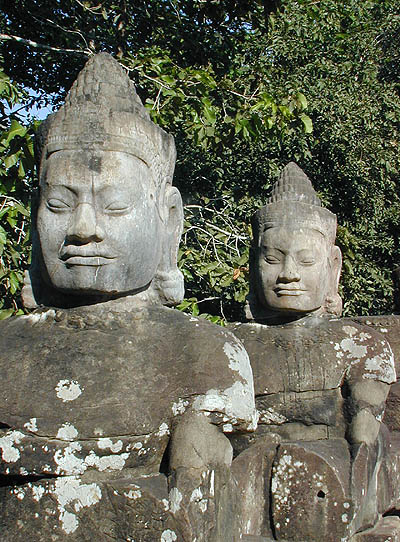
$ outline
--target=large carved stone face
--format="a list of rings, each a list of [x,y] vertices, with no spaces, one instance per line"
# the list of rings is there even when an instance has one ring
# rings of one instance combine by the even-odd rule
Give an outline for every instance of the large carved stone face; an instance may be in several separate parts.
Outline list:
[[[264,305],[273,312],[306,313],[314,311],[322,306],[326,298],[331,281],[327,242],[323,235],[316,230],[304,228],[293,229],[285,227],[274,227],[267,230],[262,234],[258,258],[259,286],[259,295]]]
[[[140,159],[122,152],[112,151],[98,151],[62,150],[50,155],[41,171],[41,196],[37,226],[45,268],[50,281],[55,288],[70,293],[95,295],[121,293],[139,290],[147,286],[154,277],[161,254],[161,221],[157,208],[149,168]]]

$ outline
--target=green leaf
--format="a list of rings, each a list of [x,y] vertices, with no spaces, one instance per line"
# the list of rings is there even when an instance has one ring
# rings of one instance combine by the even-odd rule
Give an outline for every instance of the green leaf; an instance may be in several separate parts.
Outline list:
[[[312,121],[310,117],[304,114],[303,113],[300,117],[301,120],[304,126],[304,132],[308,134],[313,132],[313,126]]]
[[[4,320],[12,316],[14,312],[14,310],[12,309],[2,309],[4,310],[0,310],[0,321],[3,320]]]
[[[203,110],[204,115],[207,121],[211,124],[215,124],[216,120],[216,113],[215,109],[211,106],[206,106]]]
[[[18,163],[19,155],[19,153],[16,153],[5,157],[4,162],[6,168],[8,169],[12,167]]]
[[[303,109],[307,109],[308,105],[307,99],[303,93],[299,92],[297,95],[297,97]]]
[[[14,118],[11,122],[11,125],[7,135],[6,142],[8,143],[17,136],[25,136],[26,132],[27,132],[27,128],[23,126],[17,121]]]
[[[9,279],[10,287],[10,292],[14,295],[19,288],[19,285],[20,283],[18,275],[14,272],[10,272],[8,279]]]

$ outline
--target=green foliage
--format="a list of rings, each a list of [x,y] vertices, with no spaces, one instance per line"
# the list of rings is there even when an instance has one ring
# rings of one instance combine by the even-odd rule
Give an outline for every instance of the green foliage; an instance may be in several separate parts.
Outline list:
[[[205,149],[211,146],[214,152],[232,144],[234,138],[255,142],[266,132],[272,132],[270,136],[275,137],[293,125],[300,124],[306,133],[312,133],[312,120],[306,115],[307,103],[305,96],[301,92],[285,98],[280,102],[267,92],[268,84],[260,77],[258,88],[254,91],[246,77],[238,77],[239,73],[229,73],[219,77],[210,65],[199,68],[189,67],[183,68],[174,63],[164,52],[156,48],[149,48],[140,54],[126,56],[125,64],[128,68],[137,72],[139,81],[148,82],[146,89],[149,96],[145,101],[155,122],[175,132],[182,131],[189,140]]]
[[[22,101],[23,95],[4,73],[0,71],[0,92],[2,121],[0,135],[0,320],[5,318],[15,313],[19,315],[22,311],[18,295],[23,284],[23,272],[29,261],[29,227],[30,223],[29,198],[29,190],[34,164],[32,132],[33,128],[24,126],[18,121],[15,115],[7,116],[6,111],[6,106],[13,107]]]
[[[311,177],[325,204],[338,215],[339,230],[338,241],[343,251],[344,261],[342,284],[346,314],[378,314],[392,311],[392,296],[391,271],[400,257],[398,239],[400,214],[399,199],[399,171],[400,161],[398,135],[400,117],[399,80],[393,71],[390,83],[386,68],[393,63],[394,52],[387,47],[387,39],[400,31],[399,14],[392,2],[351,0],[343,3],[332,0],[325,0],[317,5],[304,1],[283,3],[284,11],[273,16],[274,32],[270,37],[276,57],[271,78],[286,91],[293,87],[304,89],[309,103],[309,114],[313,121],[314,130],[307,149],[299,159],[299,164]]]
[[[199,305],[202,313],[217,315],[225,319],[229,319],[239,311],[245,300],[248,290],[248,264],[250,233],[250,229],[245,217],[248,215],[252,201],[245,197],[236,202],[229,192],[225,190],[219,199],[211,200],[206,197],[201,197],[199,203],[185,205],[185,227],[181,247],[179,251],[179,265],[184,275],[186,288],[190,293],[192,302],[189,306],[191,310],[199,310]],[[213,295],[204,296],[204,292],[209,292]],[[187,308],[184,304],[180,308]],[[206,316],[213,321],[212,317]]]
[[[152,0],[148,2],[93,1],[59,0],[17,0],[0,9],[5,16],[0,25],[3,33],[9,36],[4,47],[4,66],[17,82],[38,91],[40,103],[59,103],[88,56],[99,49],[109,51],[125,65],[153,119],[176,137],[178,156],[175,181],[184,198],[186,223],[178,262],[185,276],[187,296],[180,309],[219,322],[239,318],[246,293],[251,214],[264,202],[269,188],[287,161],[294,160],[309,175],[324,204],[339,216],[338,242],[344,255],[342,286],[346,315],[390,313],[392,304],[391,269],[400,262],[399,140],[400,106],[399,52],[400,20],[395,4],[388,0],[334,0],[230,1]],[[23,171],[31,172],[30,131],[16,119],[3,129],[1,153],[4,161],[1,180],[2,193],[26,206],[26,190],[31,185],[21,182]],[[3,98],[25,101],[8,80],[0,79]],[[5,213],[4,230],[13,247],[18,246],[9,225]],[[8,277],[8,298],[15,300]]]

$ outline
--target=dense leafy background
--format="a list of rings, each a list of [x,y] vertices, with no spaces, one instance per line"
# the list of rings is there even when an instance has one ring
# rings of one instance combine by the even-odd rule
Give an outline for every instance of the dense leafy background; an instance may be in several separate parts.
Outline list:
[[[392,269],[400,262],[399,231],[400,212],[399,185],[400,58],[400,8],[390,0],[287,0],[277,1],[181,0],[123,1],[62,0],[15,0],[0,9],[3,38],[3,66],[12,83],[4,76],[1,83],[2,98],[28,108],[35,101],[41,106],[58,106],[89,55],[101,50],[109,51],[126,66],[153,118],[175,136],[178,153],[175,181],[184,196],[186,220],[179,260],[186,279],[186,297],[181,309],[206,315],[216,321],[239,318],[247,290],[248,252],[251,214],[264,202],[269,188],[287,162],[294,159],[311,178],[325,205],[339,216],[338,240],[344,255],[342,286],[346,314],[380,314],[392,311]],[[0,234],[2,315],[6,316],[19,308],[18,291],[22,270],[28,261],[26,209],[32,180],[31,136],[34,126],[6,113],[3,101],[0,149],[3,165],[0,172],[1,224]],[[20,91],[28,88],[35,91],[36,99]]]

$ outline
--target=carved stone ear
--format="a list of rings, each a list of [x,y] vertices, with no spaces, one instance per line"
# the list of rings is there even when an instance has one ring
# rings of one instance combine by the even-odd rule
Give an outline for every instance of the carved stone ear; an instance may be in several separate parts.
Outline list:
[[[342,266],[342,255],[341,251],[339,247],[335,245],[332,249],[331,257],[332,265],[332,279],[336,293],[338,290],[339,284]]]
[[[325,312],[337,316],[341,316],[343,303],[338,291],[342,265],[342,255],[339,247],[335,246],[331,250],[330,267],[330,283],[324,307]]]
[[[164,192],[160,198],[160,205],[165,226],[164,234],[162,255],[153,283],[153,285],[159,296],[162,303],[166,305],[173,306],[179,304],[182,300],[184,296],[184,282],[182,273],[178,270],[177,261],[178,249],[183,227],[183,208],[181,196],[177,188],[167,184]]]

